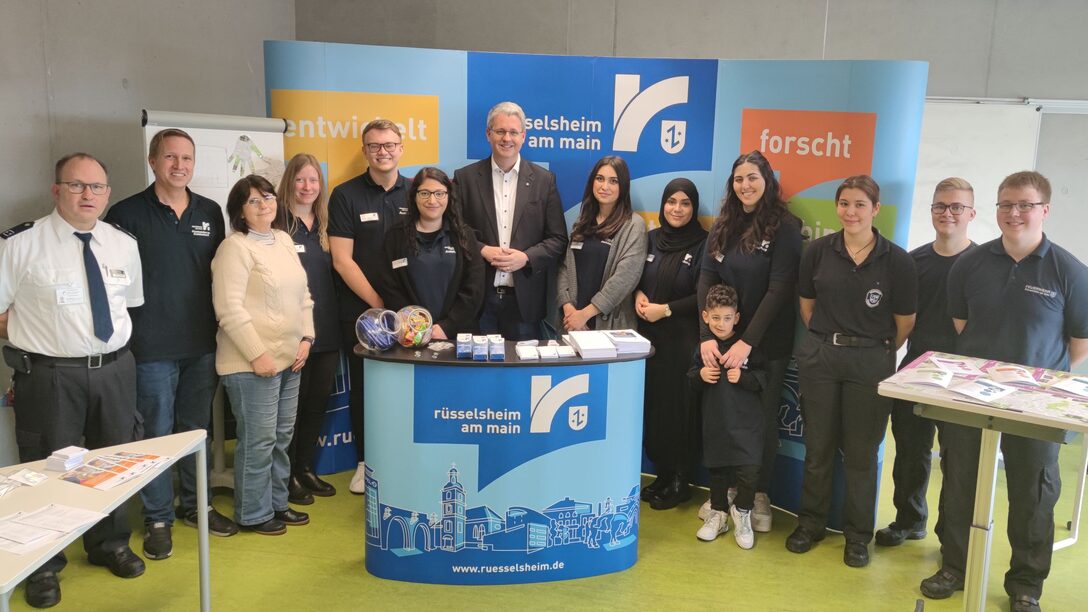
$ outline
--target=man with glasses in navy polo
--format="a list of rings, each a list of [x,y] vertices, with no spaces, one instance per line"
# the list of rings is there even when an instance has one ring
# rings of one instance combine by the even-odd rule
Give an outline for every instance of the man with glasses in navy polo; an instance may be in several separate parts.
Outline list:
[[[1048,240],[1042,229],[1050,210],[1051,185],[1044,176],[1031,170],[1008,175],[999,188],[996,210],[1001,236],[962,255],[950,270],[948,282],[949,310],[957,333],[956,353],[1035,367],[1067,371],[1088,356],[1088,268],[1069,252]],[[1043,583],[1050,570],[1054,536],[1054,509],[1061,487],[1057,443],[1004,434],[1001,440],[1009,496],[1008,535],[1012,551],[1010,566],[1004,581],[1012,612],[1038,612]],[[963,588],[979,458],[980,429],[945,423],[942,428],[943,495],[937,531],[941,543],[942,565],[938,572],[920,583],[922,594],[939,600]]]
[[[154,182],[144,190],[113,205],[105,218],[137,237],[145,282],[145,305],[132,311],[133,325],[132,349],[137,363],[137,404],[144,421],[145,437],[149,438],[198,429],[210,430],[212,404],[218,380],[214,364],[217,324],[211,300],[211,260],[226,234],[220,205],[188,189],[195,167],[195,145],[189,134],[179,129],[165,129],[152,136],[147,160],[155,176]],[[144,506],[144,556],[155,561],[172,555],[172,528],[175,518],[173,477],[168,471],[151,481],[139,494]],[[178,460],[179,504],[176,514],[192,527],[197,525],[195,457],[189,455]],[[208,515],[209,533],[223,537],[234,535],[239,530],[232,520],[210,508]]]
[[[378,268],[383,262],[385,233],[408,213],[407,193],[410,180],[399,173],[399,161],[404,152],[402,133],[399,125],[387,119],[375,119],[365,126],[362,133],[362,150],[368,164],[365,172],[335,187],[330,195],[328,234],[333,266],[343,283],[339,291],[342,340],[349,364],[349,409],[358,461],[356,471],[349,483],[349,492],[362,495],[365,491],[364,439],[363,427],[364,419],[362,360],[352,352],[356,342],[355,321],[366,309],[384,306],[376,280],[380,277]]]
[[[134,237],[98,219],[107,204],[110,191],[106,167],[91,155],[76,152],[57,161],[52,194],[56,208],[51,214],[0,233],[0,337],[11,341],[3,350],[4,361],[14,370],[15,424],[20,461],[42,460],[58,449],[81,444],[93,449],[139,440],[136,400],[136,366],[128,344],[133,327],[128,310],[144,303],[140,257]],[[116,576],[133,579],[145,572],[144,562],[129,549],[130,528],[123,505],[85,532],[83,543],[91,565],[107,566]],[[29,576],[25,588],[26,603],[37,608],[51,607],[61,601],[58,573],[67,563],[62,551]]]

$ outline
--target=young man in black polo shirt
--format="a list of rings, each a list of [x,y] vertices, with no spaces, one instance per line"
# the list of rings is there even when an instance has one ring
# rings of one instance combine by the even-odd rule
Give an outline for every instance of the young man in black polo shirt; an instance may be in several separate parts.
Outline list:
[[[385,232],[407,214],[407,191],[410,181],[399,173],[398,166],[403,150],[401,131],[395,123],[385,119],[376,119],[365,126],[362,134],[363,152],[368,162],[368,169],[362,174],[334,188],[330,196],[328,233],[334,268],[343,282],[339,292],[342,337],[349,364],[349,403],[354,441],[357,450],[358,466],[348,486],[352,493],[361,494],[365,492],[363,421],[362,361],[352,353],[356,340],[354,322],[366,309],[383,305],[376,282],[379,276],[377,266],[382,265]]]
[[[1049,215],[1051,188],[1048,180],[1035,171],[1010,174],[999,187],[997,213],[1001,237],[969,251],[953,265],[948,279],[949,311],[957,332],[956,353],[1057,370],[1068,370],[1088,356],[1088,268],[1066,250],[1050,242],[1043,232],[1043,221]],[[1054,507],[1060,493],[1059,444],[1006,434],[1001,439],[1009,496],[1008,535],[1013,554],[1004,583],[1012,612],[1038,612],[1043,583],[1051,566],[1054,531]],[[942,427],[942,470],[949,495],[942,496],[938,533],[941,542],[942,566],[936,574],[922,581],[920,589],[929,598],[945,598],[963,588],[981,438],[980,429],[947,424]]]
[[[195,164],[195,146],[191,137],[180,129],[166,129],[152,137],[148,159],[156,181],[145,190],[113,205],[104,219],[129,231],[137,240],[143,268],[145,305],[131,310],[133,325],[132,348],[137,364],[137,407],[143,418],[145,437],[149,438],[198,429],[210,430],[211,406],[218,380],[214,361],[217,323],[211,301],[211,260],[224,236],[224,220],[218,203],[188,190]],[[171,528],[175,518],[172,476],[165,472],[141,490],[145,523],[144,555],[150,559],[165,559],[172,554]],[[178,512],[190,526],[197,526],[195,458],[186,456],[178,462],[180,504]],[[230,536],[238,531],[232,520],[211,509],[209,513],[209,532],[219,536]]]
[[[918,308],[915,326],[908,340],[908,350],[899,367],[910,363],[927,351],[954,352],[956,332],[947,310],[947,281],[949,270],[958,257],[973,245],[967,234],[968,226],[975,216],[973,188],[965,179],[953,177],[940,181],[935,188],[931,208],[931,219],[936,235],[935,241],[916,248],[910,254],[914,260],[918,281]],[[896,519],[889,525],[875,533],[875,543],[880,546],[897,546],[907,539],[921,539],[925,537],[928,512],[926,497],[932,461],[931,453],[935,429],[934,421],[915,415],[913,402],[896,400],[891,415],[891,426],[896,448],[892,475],[894,486],[893,503],[896,509]]]

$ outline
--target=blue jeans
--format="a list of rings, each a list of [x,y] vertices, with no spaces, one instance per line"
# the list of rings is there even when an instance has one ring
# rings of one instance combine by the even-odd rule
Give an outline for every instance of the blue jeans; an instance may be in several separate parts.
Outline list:
[[[261,377],[251,372],[243,372],[225,375],[223,381],[237,424],[237,443],[234,456],[235,498],[235,519],[240,525],[254,526],[273,518],[274,511],[289,510],[287,484],[290,473],[290,463],[287,451],[292,438],[297,410],[300,374],[287,369],[271,377]]]
[[[214,352],[197,357],[178,360],[155,361],[137,364],[137,408],[144,420],[144,438],[150,438],[199,429],[210,430],[211,407],[218,379],[216,374]],[[164,522],[169,525],[174,522],[174,494],[171,474],[167,471],[150,482],[140,493],[144,508],[144,523]],[[194,455],[189,455],[178,461],[180,512],[182,516],[196,509],[196,480]]]

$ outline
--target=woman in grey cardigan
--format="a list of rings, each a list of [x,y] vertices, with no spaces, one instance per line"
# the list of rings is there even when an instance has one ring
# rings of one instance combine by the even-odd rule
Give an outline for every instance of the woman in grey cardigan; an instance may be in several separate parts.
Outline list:
[[[560,328],[565,331],[595,329],[634,329],[637,325],[633,295],[641,276],[647,252],[647,235],[645,223],[632,209],[630,194],[630,173],[624,160],[617,156],[606,156],[598,161],[589,175],[585,189],[579,217],[573,226],[570,242],[558,272],[557,301],[561,315]]]

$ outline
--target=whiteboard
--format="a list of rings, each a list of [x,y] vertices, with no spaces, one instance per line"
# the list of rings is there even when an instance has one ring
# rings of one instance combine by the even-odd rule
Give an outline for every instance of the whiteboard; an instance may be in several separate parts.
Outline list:
[[[966,102],[927,101],[925,105],[908,241],[908,250],[932,241],[934,234],[929,208],[935,185],[945,178],[956,176],[966,179],[974,188],[977,216],[969,227],[968,236],[978,244],[1000,236],[996,220],[997,187],[1006,176],[1017,171],[1035,169],[1041,118],[1036,106]]]
[[[226,200],[232,186],[241,178],[252,173],[263,176],[275,186],[279,184],[285,168],[283,135],[287,127],[284,119],[144,110],[142,118],[144,147],[141,156],[146,161],[151,138],[159,131],[169,128],[182,129],[192,137],[196,146],[196,161],[192,180],[188,186],[191,190],[220,204],[226,218]],[[147,177],[149,184],[154,182],[154,174],[148,164]],[[226,225],[229,234],[229,221]]]

